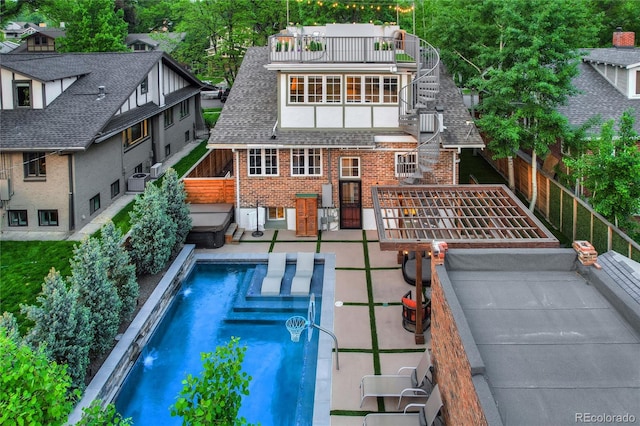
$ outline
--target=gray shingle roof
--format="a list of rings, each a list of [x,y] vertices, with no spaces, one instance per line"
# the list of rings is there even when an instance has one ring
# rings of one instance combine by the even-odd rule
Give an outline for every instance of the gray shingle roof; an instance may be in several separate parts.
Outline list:
[[[598,48],[596,49],[590,49],[587,55],[583,57],[583,60],[590,62],[601,63],[605,63],[618,66],[626,67],[640,64],[640,49],[636,48]]]
[[[71,54],[34,54],[4,55],[0,56],[0,64],[4,67],[23,73],[42,81],[49,81],[66,76],[79,76],[81,77],[44,109],[0,110],[0,148],[7,150],[85,150],[101,132],[105,131],[118,110],[157,62],[163,59],[198,87],[197,81],[161,51],[146,52]],[[106,96],[98,101],[98,86],[105,86]]]
[[[559,107],[558,111],[566,117],[572,125],[580,125],[593,116],[599,115],[606,121],[613,119],[616,123],[626,109],[633,108],[636,114],[635,129],[640,133],[640,99],[629,99],[619,91],[593,68],[590,64],[582,62],[579,66],[580,73],[573,81],[574,86],[581,92],[569,98],[567,105]],[[599,129],[593,129],[593,132],[599,133]]]
[[[268,62],[268,47],[253,47],[248,49],[228,99],[209,140],[210,144],[238,145],[255,144],[261,145],[320,146],[375,147],[374,137],[384,135],[407,135],[401,131],[377,130],[322,129],[318,130],[296,129],[278,129],[276,139],[271,138],[273,129],[277,119],[277,72],[263,68]],[[439,103],[445,107],[445,125],[447,129],[444,135],[446,144],[459,145],[477,144],[482,147],[483,143],[475,128],[468,139],[466,136],[469,129],[464,123],[472,118],[463,103],[462,97],[449,76],[441,71],[442,86]]]

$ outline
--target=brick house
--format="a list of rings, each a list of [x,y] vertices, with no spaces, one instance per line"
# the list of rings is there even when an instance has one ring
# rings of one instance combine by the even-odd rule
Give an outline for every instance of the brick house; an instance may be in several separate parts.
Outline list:
[[[199,94],[201,83],[166,54],[160,51],[139,53],[105,53],[75,54],[39,53],[9,54],[0,56],[0,209],[2,238],[11,238],[12,234],[28,231],[42,231],[64,238],[75,229],[79,229],[129,189],[142,190],[151,168],[199,137],[200,130],[204,129]],[[141,183],[131,177],[140,174]]]
[[[440,62],[437,50],[426,42],[394,26],[378,26],[371,24],[331,24],[317,27],[292,27],[270,38],[268,46],[249,48],[223,111],[209,139],[209,147],[215,152],[225,151],[231,160],[235,191],[236,218],[240,226],[256,229],[256,216],[260,227],[294,229],[298,235],[312,235],[319,229],[376,229],[371,198],[371,187],[376,185],[434,183],[457,184],[459,155],[462,149],[483,148],[484,144],[473,124],[460,93]]]

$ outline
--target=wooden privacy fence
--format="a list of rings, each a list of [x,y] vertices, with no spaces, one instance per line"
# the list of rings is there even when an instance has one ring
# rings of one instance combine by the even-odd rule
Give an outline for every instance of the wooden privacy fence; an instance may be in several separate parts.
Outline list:
[[[572,241],[579,240],[589,240],[600,254],[610,250],[615,251],[640,263],[640,244],[632,240],[622,231],[596,212],[586,203],[541,170],[537,169],[537,191],[536,210],[550,223]],[[514,173],[516,190],[524,195],[527,199],[531,199],[532,192],[531,171],[531,165],[526,159],[519,156],[514,159]],[[507,159],[492,160],[488,152],[483,154],[484,158],[491,164],[504,176],[508,176],[508,164]]]
[[[235,178],[185,178],[183,179],[187,195],[186,202],[194,204],[205,204],[226,203],[235,204]]]

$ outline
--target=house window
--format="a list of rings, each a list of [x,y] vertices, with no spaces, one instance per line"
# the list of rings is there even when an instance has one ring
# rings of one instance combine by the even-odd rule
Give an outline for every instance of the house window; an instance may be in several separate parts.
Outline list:
[[[326,76],[326,103],[341,103],[341,76]]]
[[[118,179],[112,183],[110,188],[111,190],[111,198],[113,198],[117,196],[120,192],[120,180]]]
[[[417,159],[415,152],[411,152],[407,153],[395,153],[395,176],[405,176],[414,173],[416,169]]]
[[[346,103],[358,103],[362,102],[361,91],[361,76],[346,76]]]
[[[340,178],[360,178],[360,161],[359,157],[342,157],[340,160]]]
[[[174,121],[173,114],[173,108],[168,108],[170,109],[165,110],[163,114],[164,118],[164,127],[166,128],[172,125],[173,125]]]
[[[301,103],[305,102],[305,80],[304,76],[298,75],[293,76],[289,76],[289,89],[290,93],[289,95],[289,99],[291,103]]]
[[[31,89],[31,83],[28,81],[19,81],[14,83],[14,104],[16,108],[31,108],[32,104]]]
[[[141,90],[141,94],[146,94],[148,91],[148,77],[144,77],[146,78],[141,82],[140,88]]]
[[[98,194],[96,195],[90,199],[90,214],[92,214],[96,212],[96,211],[100,209],[100,194]]]
[[[321,149],[317,148],[306,148],[304,149],[291,149],[291,174],[294,176],[321,176]]]
[[[40,35],[35,35],[34,38],[34,44],[37,46],[47,46],[48,44],[48,39],[46,36]]]
[[[24,178],[46,178],[46,157],[44,152],[30,152],[23,154],[24,170]]]
[[[398,76],[346,76],[347,84],[347,103],[398,103]]]
[[[383,96],[382,103],[398,103],[398,76],[391,76],[389,77],[383,77]]]
[[[145,51],[146,49],[146,44],[141,42],[137,42],[133,44],[133,50],[136,51]]]
[[[636,72],[636,86],[635,93],[638,95],[640,95],[640,70],[639,70],[637,71]]]
[[[131,147],[135,145],[144,139],[148,137],[148,120],[143,120],[142,122],[138,123],[123,131],[123,143],[125,148]]]
[[[272,221],[279,220],[277,221],[285,220],[285,211],[284,207],[268,207],[267,210],[267,220]]]
[[[189,115],[189,100],[185,100],[180,103],[180,117],[181,119]]]
[[[38,210],[39,226],[58,226],[58,210]]]
[[[249,168],[248,173],[251,176],[261,176],[265,175],[272,176],[278,175],[278,153],[277,149],[249,149],[248,158],[248,164]]]
[[[190,133],[189,131],[185,131],[184,140],[185,142],[189,142],[190,138]]]
[[[308,76],[308,102],[315,103],[322,102],[323,98],[323,81],[322,76]]]
[[[168,144],[166,145],[165,146],[165,151],[164,149],[165,154],[165,158],[166,157],[170,156],[171,152],[171,146],[172,145]]]
[[[13,227],[24,226],[28,226],[27,214],[27,210],[8,210],[8,225]]]

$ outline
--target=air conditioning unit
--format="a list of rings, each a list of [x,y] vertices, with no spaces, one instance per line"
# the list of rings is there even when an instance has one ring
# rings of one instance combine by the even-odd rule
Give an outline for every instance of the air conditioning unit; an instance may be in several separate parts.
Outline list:
[[[152,179],[156,179],[160,177],[162,170],[162,163],[157,163],[150,167],[150,176]]]
[[[128,178],[128,191],[133,192],[144,192],[146,184],[150,179],[150,174],[146,173],[137,173],[132,175],[132,176]]]

